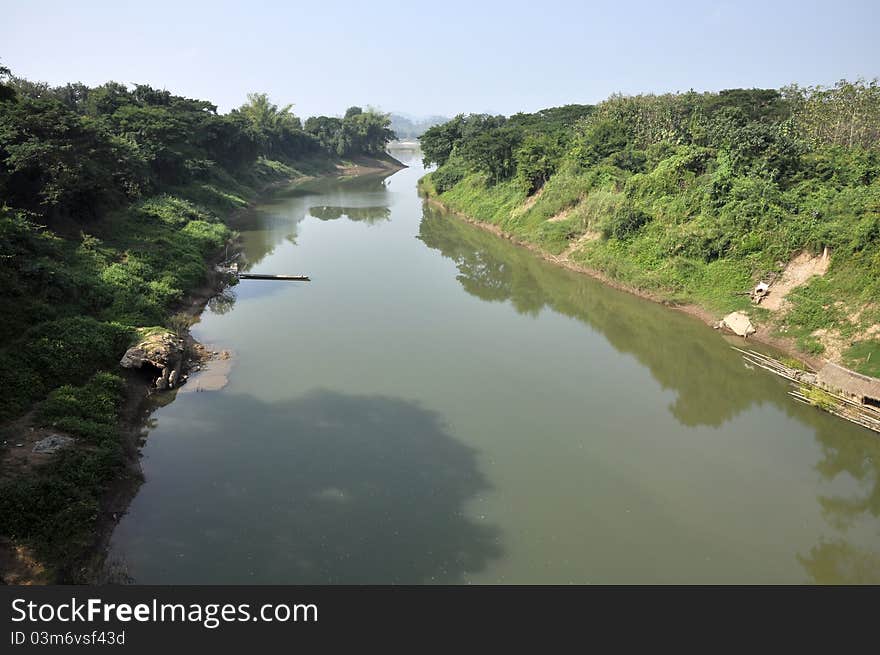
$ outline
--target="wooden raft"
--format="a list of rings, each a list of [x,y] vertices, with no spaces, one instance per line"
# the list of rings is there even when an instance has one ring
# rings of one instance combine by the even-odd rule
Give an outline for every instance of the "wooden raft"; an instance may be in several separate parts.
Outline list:
[[[823,410],[880,434],[880,410],[856,401],[819,384],[815,372],[792,368],[773,358],[753,350],[745,350],[732,346],[732,348],[742,354],[744,360],[748,363],[773,373],[790,381],[796,388],[788,393],[798,401]]]

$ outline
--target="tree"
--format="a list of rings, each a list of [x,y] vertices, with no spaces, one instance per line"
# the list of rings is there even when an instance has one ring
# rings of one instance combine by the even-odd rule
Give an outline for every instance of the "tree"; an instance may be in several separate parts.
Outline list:
[[[267,93],[248,93],[248,102],[242,105],[238,110],[258,129],[267,134],[282,128],[301,129],[300,119],[292,113],[292,103],[280,108],[270,101]]]
[[[505,126],[492,128],[462,142],[461,155],[475,170],[486,173],[490,185],[510,178],[514,174],[516,165],[514,153],[522,137],[521,133],[513,127]]]
[[[329,152],[336,152],[337,146],[342,128],[342,119],[334,117],[319,116],[317,117],[311,117],[306,120],[304,127],[305,131],[317,140],[321,148]]]
[[[430,127],[420,136],[420,142],[423,155],[423,162],[425,166],[436,164],[441,167],[447,162],[455,146],[462,138],[462,129],[465,119],[464,114],[459,114],[448,122]]]
[[[394,132],[390,128],[390,116],[371,109],[365,112],[357,107],[350,107],[342,123],[342,137],[336,152],[341,155],[357,153],[376,154],[384,152],[387,143],[395,138]]]
[[[264,93],[249,93],[248,102],[241,106],[238,111],[249,121],[256,131],[260,134],[264,152],[270,156],[283,156],[294,157],[310,149],[311,141],[305,134],[300,119],[293,114],[292,110],[293,104],[288,104],[280,108],[269,100],[268,95]]]
[[[870,81],[860,80],[853,82],[841,80],[833,88],[811,87],[801,88],[793,85],[784,89],[785,95],[794,106],[794,125],[800,136],[813,146],[832,145],[847,147],[877,148],[880,143],[880,83],[875,79]]]
[[[90,117],[76,115],[56,100],[24,98],[0,106],[0,194],[10,205],[49,216],[64,214],[94,217],[101,208],[124,197],[135,197],[145,182],[143,164],[139,151],[131,142],[110,133],[103,123]]]
[[[16,94],[15,89],[11,87],[8,83],[12,76],[10,69],[0,65],[0,103],[15,98]]]
[[[610,155],[625,148],[629,141],[626,128],[616,121],[608,119],[600,119],[588,123],[581,137],[579,147],[579,157],[582,164],[589,166],[595,165]]]
[[[557,139],[545,134],[528,134],[515,154],[516,166],[516,178],[520,185],[525,191],[527,195],[531,195],[541,188],[556,171],[563,152]]]

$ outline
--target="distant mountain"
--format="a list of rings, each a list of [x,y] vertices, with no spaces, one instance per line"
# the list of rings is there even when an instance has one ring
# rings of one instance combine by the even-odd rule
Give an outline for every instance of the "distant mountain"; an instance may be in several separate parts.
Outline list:
[[[394,131],[399,139],[403,140],[410,139],[416,139],[429,128],[435,125],[447,122],[449,118],[437,115],[425,117],[417,117],[401,114],[391,113],[391,127]]]

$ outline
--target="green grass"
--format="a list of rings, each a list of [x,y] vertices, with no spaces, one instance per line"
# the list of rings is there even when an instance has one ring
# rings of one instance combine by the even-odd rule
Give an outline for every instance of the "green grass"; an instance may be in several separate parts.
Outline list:
[[[98,373],[84,386],[65,385],[53,390],[37,409],[37,419],[44,425],[49,425],[98,445],[111,445],[115,441],[119,406],[123,395],[124,383],[120,377],[107,373]]]
[[[795,358],[791,357],[781,357],[780,360],[781,363],[789,368],[801,371],[805,371],[809,370],[807,366],[801,361]]]
[[[123,458],[118,436],[118,411],[123,399],[124,384],[121,378],[107,373],[98,373],[83,386],[65,385],[53,391],[38,409],[39,419],[79,437],[89,447],[70,447],[63,450],[35,472],[5,479],[0,484],[0,521],[5,535],[17,542],[29,545],[44,562],[62,567],[74,561],[90,548],[94,539],[94,525],[99,511],[100,499],[110,483],[118,477]],[[76,581],[75,572],[68,570],[55,573],[68,581]]]
[[[817,387],[801,387],[801,392],[808,400],[812,405],[821,409],[826,410],[834,409],[838,404],[835,398],[827,392]]]
[[[857,342],[843,353],[844,360],[847,365],[868,375],[880,378],[880,339],[874,339]]]

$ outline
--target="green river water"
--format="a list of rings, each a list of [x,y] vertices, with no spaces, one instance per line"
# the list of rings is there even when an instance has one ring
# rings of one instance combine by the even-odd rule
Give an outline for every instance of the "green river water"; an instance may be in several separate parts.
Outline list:
[[[423,168],[411,157],[408,168],[389,176],[318,180],[285,189],[240,221],[248,267],[258,273],[309,273],[312,283],[241,281],[233,300],[212,302],[193,331],[198,340],[235,353],[228,385],[223,390],[184,393],[151,415],[141,461],[146,480],[113,536],[110,559],[139,583],[727,583],[880,582],[880,439],[874,434],[789,399],[784,381],[747,367],[722,336],[693,319],[543,262],[531,253],[425,205],[415,189]]]

